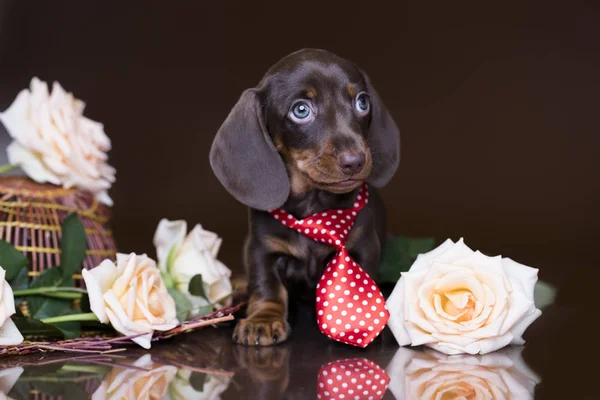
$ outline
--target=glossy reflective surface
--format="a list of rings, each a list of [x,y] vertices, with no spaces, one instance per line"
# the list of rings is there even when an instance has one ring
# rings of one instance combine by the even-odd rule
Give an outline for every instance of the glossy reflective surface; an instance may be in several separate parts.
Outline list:
[[[559,303],[544,310],[544,315],[532,325],[526,336],[528,343],[523,347],[510,347],[490,355],[450,357],[424,349],[399,348],[388,329],[368,349],[359,349],[332,342],[317,331],[310,309],[301,307],[292,315],[293,335],[289,342],[273,347],[263,348],[245,347],[231,344],[232,326],[222,326],[217,329],[210,328],[155,344],[150,352],[134,347],[114,356],[50,354],[0,359],[0,389],[14,399],[44,398],[60,396],[65,399],[103,398],[203,399],[316,399],[319,393],[325,399],[337,389],[335,371],[344,372],[348,366],[373,365],[374,375],[382,368],[390,379],[388,390],[378,396],[379,387],[366,395],[359,393],[361,399],[375,398],[394,399],[433,398],[442,392],[448,399],[500,398],[514,399],[598,399],[593,361],[598,359],[592,334],[586,336],[585,332],[591,331],[596,313],[586,307],[569,304],[569,298],[559,298]],[[329,385],[323,371],[328,371],[332,381]],[[382,372],[377,381],[385,378]],[[352,388],[345,386],[346,394]]]

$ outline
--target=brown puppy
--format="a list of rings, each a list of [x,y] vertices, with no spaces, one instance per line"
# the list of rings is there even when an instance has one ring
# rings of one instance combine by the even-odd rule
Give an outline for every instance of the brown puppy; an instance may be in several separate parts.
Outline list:
[[[245,266],[248,274],[250,299],[246,319],[239,321],[232,340],[247,345],[271,345],[286,340],[290,332],[287,317],[288,301],[315,301],[316,284],[325,266],[334,253],[334,248],[314,241],[283,225],[272,217],[267,211],[281,207],[299,219],[325,210],[351,207],[358,189],[366,180],[370,185],[371,201],[359,214],[348,238],[347,247],[351,255],[371,276],[376,277],[382,243],[386,234],[384,206],[373,186],[381,187],[391,179],[399,163],[400,140],[398,128],[364,73],[352,63],[324,50],[305,49],[290,54],[271,67],[257,87],[245,91],[217,133],[210,154],[211,165],[218,179],[235,198],[250,207],[250,229],[245,248]]]

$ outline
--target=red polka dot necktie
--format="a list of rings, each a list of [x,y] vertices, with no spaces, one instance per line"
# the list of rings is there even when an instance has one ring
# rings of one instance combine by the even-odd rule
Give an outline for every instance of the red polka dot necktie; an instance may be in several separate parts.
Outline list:
[[[317,321],[321,331],[330,338],[348,344],[364,348],[378,336],[386,325],[389,315],[383,296],[373,280],[350,256],[345,246],[350,231],[358,213],[368,202],[368,190],[364,184],[357,196],[352,208],[326,211],[298,220],[282,209],[272,210],[271,215],[287,227],[294,229],[308,237],[336,248],[336,254],[328,264],[317,286],[316,299]]]
[[[386,391],[390,381],[389,377],[383,369],[373,362],[365,359],[351,359],[347,360],[336,361],[322,366],[319,372],[318,379],[317,398],[326,400],[335,399],[377,400],[382,398]]]

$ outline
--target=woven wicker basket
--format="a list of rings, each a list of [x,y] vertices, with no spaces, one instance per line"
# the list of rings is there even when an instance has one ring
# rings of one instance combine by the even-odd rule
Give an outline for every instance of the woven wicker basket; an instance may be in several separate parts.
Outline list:
[[[29,275],[34,277],[46,269],[60,264],[60,243],[62,222],[70,214],[76,212],[85,228],[88,245],[83,267],[87,269],[93,268],[106,258],[114,259],[116,252],[115,242],[109,229],[110,209],[96,200],[92,194],[74,189],[64,189],[53,185],[36,183],[26,178],[18,177],[0,176],[0,238],[10,243],[30,259]],[[74,275],[77,287],[82,285],[81,274]]]

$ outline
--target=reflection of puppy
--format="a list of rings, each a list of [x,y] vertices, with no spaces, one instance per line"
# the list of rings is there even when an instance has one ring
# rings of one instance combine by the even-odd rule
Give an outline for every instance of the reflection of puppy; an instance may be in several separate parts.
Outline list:
[[[211,165],[217,177],[233,196],[250,207],[250,230],[245,249],[245,265],[248,275],[250,300],[247,319],[240,321],[233,336],[234,341],[248,345],[271,345],[285,340],[290,332],[287,317],[288,297],[314,300],[317,281],[324,267],[334,253],[334,248],[307,238],[276,221],[266,211],[281,207],[300,219],[323,210],[350,208],[358,190],[365,181],[376,187],[385,185],[393,175],[399,163],[399,133],[396,125],[366,75],[353,64],[324,50],[301,50],[285,57],[271,68],[256,88],[246,90],[221,127],[214,141],[210,156]],[[383,204],[376,191],[370,187],[371,201],[359,214],[348,238],[347,248],[354,259],[371,275],[375,275],[385,231]]]
[[[264,399],[279,398],[286,390],[289,384],[289,370],[290,348],[286,346],[252,348],[235,346],[233,350],[235,359],[239,367],[243,369],[248,375],[252,384],[252,388],[244,388],[244,394],[246,399]]]

